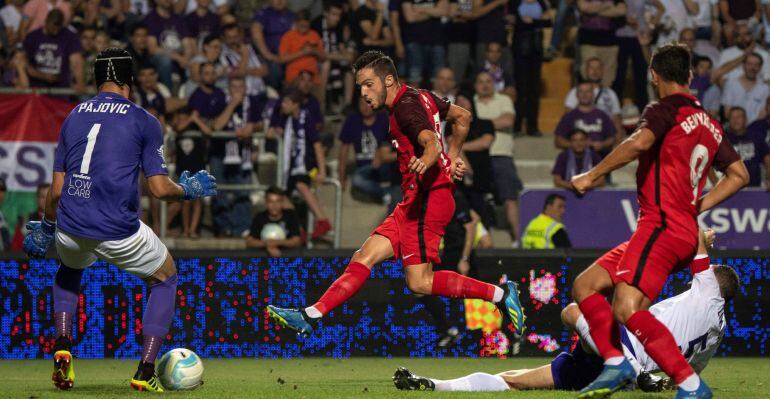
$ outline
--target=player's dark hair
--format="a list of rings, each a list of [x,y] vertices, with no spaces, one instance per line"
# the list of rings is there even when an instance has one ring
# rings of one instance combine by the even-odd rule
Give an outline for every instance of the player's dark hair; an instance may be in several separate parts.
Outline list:
[[[689,50],[686,46],[675,43],[667,44],[660,47],[653,53],[650,65],[650,68],[664,80],[668,82],[673,82],[683,86],[688,85],[691,67],[691,54]]]
[[[130,36],[133,36],[138,30],[143,29],[146,31],[148,31],[148,27],[143,23],[137,23],[133,25],[130,30]]]
[[[544,203],[543,210],[545,210],[548,206],[552,205],[557,201],[555,200],[560,199],[566,202],[566,198],[562,195],[560,194],[552,193],[547,196],[545,201]]]
[[[280,188],[276,186],[270,186],[265,192],[265,196],[273,194],[271,195],[285,196],[285,191]]]
[[[574,135],[578,134],[582,134],[586,136],[587,138],[588,134],[588,133],[582,129],[576,128],[572,130],[571,130],[568,136],[568,139],[571,139]]]
[[[376,51],[370,50],[361,55],[353,64],[353,70],[355,74],[364,69],[368,68],[372,68],[377,76],[378,76],[382,79],[391,74],[396,80],[398,77],[397,71],[393,61],[391,58],[380,51]]]
[[[713,270],[716,276],[720,289],[721,296],[727,301],[734,298],[741,286],[739,277],[736,271],[731,267],[724,265],[713,265]]]
[[[750,57],[754,57],[758,59],[760,63],[760,67],[763,65],[764,61],[760,54],[756,52],[749,52],[744,59],[744,64],[748,59]]]
[[[98,54],[94,62],[94,75],[97,88],[108,82],[112,82],[120,86],[129,85],[133,84],[134,80],[134,64],[133,59],[129,52],[123,49],[113,47],[104,50]]]

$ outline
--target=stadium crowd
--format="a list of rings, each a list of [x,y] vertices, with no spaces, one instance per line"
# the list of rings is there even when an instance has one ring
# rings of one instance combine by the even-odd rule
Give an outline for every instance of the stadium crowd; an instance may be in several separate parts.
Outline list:
[[[311,236],[318,239],[333,228],[312,188],[333,174],[361,200],[393,205],[400,195],[394,152],[387,137],[389,118],[383,110],[374,111],[358,98],[350,65],[357,55],[368,50],[380,50],[394,57],[405,82],[428,89],[474,112],[474,121],[463,152],[470,170],[461,188],[462,194],[485,226],[508,225],[513,243],[521,239],[517,198],[524,185],[517,173],[513,152],[515,136],[542,136],[538,125],[543,63],[558,57],[574,57],[574,87],[564,99],[565,112],[554,132],[554,146],[561,150],[552,169],[554,186],[567,188],[571,177],[594,166],[626,135],[651,97],[646,63],[654,47],[677,39],[693,52],[693,93],[708,111],[723,121],[727,134],[751,173],[751,186],[770,186],[766,171],[770,166],[770,0],[421,0],[0,0],[0,85],[13,88],[46,87],[70,88],[81,96],[95,91],[92,67],[97,53],[111,46],[125,47],[135,59],[134,101],[157,116],[168,133],[167,146],[176,171],[208,168],[220,184],[253,184],[258,157],[277,156],[285,179],[274,184],[302,199],[316,220]],[[217,237],[249,237],[252,207],[250,190],[222,191],[211,204],[213,231]],[[197,238],[204,204],[197,200],[170,207],[169,212],[183,216],[182,236]],[[504,208],[505,223],[495,223],[494,203]],[[152,204],[153,229],[159,230],[159,206]],[[252,232],[246,244],[259,247],[258,232]],[[332,154],[337,158],[336,171],[327,170]],[[270,193],[290,206],[279,189]],[[255,132],[265,132],[265,139],[255,140]],[[280,154],[276,142],[279,137],[284,144]]]

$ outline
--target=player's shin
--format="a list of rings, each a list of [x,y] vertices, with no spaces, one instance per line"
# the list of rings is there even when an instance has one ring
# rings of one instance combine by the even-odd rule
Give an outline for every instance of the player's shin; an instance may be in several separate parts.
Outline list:
[[[177,274],[173,274],[164,281],[152,285],[142,321],[143,348],[142,357],[142,363],[147,364],[154,364],[160,349],[169,329],[174,313],[176,295],[176,291],[178,279]]]
[[[83,270],[70,268],[61,263],[56,275],[53,289],[54,309],[54,322],[56,331],[57,345],[60,337],[65,337],[67,342],[71,340],[72,334],[72,321],[77,311],[81,281]],[[68,350],[70,348],[55,348]]]
[[[363,264],[358,262],[351,262],[341,276],[337,278],[317,302],[312,306],[305,309],[306,314],[312,318],[318,318],[326,314],[353,296],[364,284],[371,274],[371,270]]]
[[[609,361],[614,364],[616,359],[623,360],[623,354],[619,334],[618,325],[613,316],[612,309],[605,297],[598,293],[594,293],[583,300],[579,304],[580,309],[590,328],[590,334],[599,353],[605,361]]]
[[[688,383],[694,383],[694,387],[683,387],[689,390],[697,389],[699,382],[697,375],[682,354],[668,328],[658,320],[647,310],[641,310],[636,312],[627,320],[625,324],[629,331],[633,332],[644,346],[646,352],[659,366],[666,374],[673,378],[676,383],[682,385],[686,379]],[[692,382],[692,376],[697,378]]]
[[[455,272],[444,270],[433,272],[433,278],[431,291],[431,295],[442,296],[454,298],[462,298],[481,299],[492,302],[498,302],[502,297],[502,289],[493,285],[467,277]],[[500,295],[495,295],[496,291],[500,291]]]

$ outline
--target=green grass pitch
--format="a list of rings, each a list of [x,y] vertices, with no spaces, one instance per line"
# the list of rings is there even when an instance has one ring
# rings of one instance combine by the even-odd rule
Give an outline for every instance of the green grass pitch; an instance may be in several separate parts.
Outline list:
[[[311,398],[315,399],[370,398],[574,398],[574,392],[546,391],[476,393],[412,392],[396,391],[391,381],[391,375],[398,365],[406,366],[416,373],[438,378],[452,378],[478,371],[494,373],[510,369],[533,367],[541,365],[550,360],[546,358],[483,359],[458,359],[364,358],[342,359],[307,358],[286,360],[244,359],[204,359],[205,373],[203,387],[191,392],[167,392],[166,397],[211,399],[226,398]],[[49,398],[116,398],[154,396],[154,394],[129,391],[128,382],[136,367],[136,361],[100,360],[76,360],[76,387],[70,392],[56,391],[51,382],[51,362],[39,360],[0,361],[0,398],[28,399]],[[770,398],[770,359],[764,358],[714,358],[703,375],[714,391],[716,398]],[[612,398],[673,398],[673,392],[654,394],[634,393],[618,393]]]

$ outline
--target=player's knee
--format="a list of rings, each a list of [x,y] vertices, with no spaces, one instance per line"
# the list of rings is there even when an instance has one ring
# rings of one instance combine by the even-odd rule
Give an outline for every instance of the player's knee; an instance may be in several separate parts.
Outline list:
[[[407,277],[407,288],[415,294],[430,295],[432,291],[432,280],[424,277],[412,278]]]
[[[625,324],[630,317],[638,310],[631,302],[625,301],[618,301],[616,300],[613,304],[612,308],[614,319],[620,323]]]
[[[579,303],[589,296],[593,293],[588,282],[586,277],[581,274],[574,280],[572,292],[572,296],[575,302]]]
[[[581,313],[577,304],[573,302],[568,305],[562,310],[561,315],[562,324],[573,329],[577,322],[577,320],[581,314]]]

